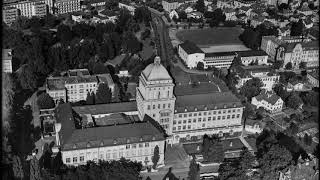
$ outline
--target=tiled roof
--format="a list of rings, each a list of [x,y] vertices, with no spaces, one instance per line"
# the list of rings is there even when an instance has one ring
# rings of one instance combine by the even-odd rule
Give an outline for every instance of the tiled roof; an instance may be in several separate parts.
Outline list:
[[[319,41],[310,41],[308,42],[302,42],[288,43],[284,43],[280,46],[283,46],[286,50],[286,52],[292,52],[293,50],[296,46],[296,45],[300,43],[301,44],[303,49],[308,50],[315,50],[319,49]]]
[[[120,113],[114,113],[116,114],[111,114],[111,115],[99,118],[94,118],[94,121],[97,126],[103,126],[112,125],[116,125],[132,123],[134,122],[125,115],[126,114]]]
[[[98,74],[96,75],[99,81],[99,83],[107,83],[109,86],[114,85],[114,82],[110,74]]]
[[[97,78],[94,76],[88,76],[82,77],[76,76],[78,77],[70,77],[64,78],[66,84],[72,84],[85,83],[98,82]]]
[[[142,122],[135,122],[137,123],[119,125],[111,126],[97,127],[82,129],[74,129],[70,137],[63,140],[61,144],[62,146],[62,150],[69,150],[90,148],[120,145],[136,143],[165,140],[165,135],[155,127],[148,121],[144,121]]]
[[[179,45],[180,47],[186,51],[186,53],[190,54],[197,53],[204,53],[197,45],[190,41],[186,40],[185,42]]]
[[[308,73],[308,74],[318,80],[319,80],[319,71],[317,70],[318,71],[314,71],[310,73]]]
[[[228,108],[239,107],[243,107],[243,106],[240,101],[235,95],[230,92],[219,92],[215,93],[199,94],[195,94],[176,96],[175,109],[177,113],[181,112],[185,112],[186,109],[188,113],[189,112],[209,110]]]
[[[258,96],[255,96],[255,98],[259,101],[265,100],[267,102],[273,105],[280,99],[282,99],[279,96],[274,93],[268,92],[267,92],[263,90]]]
[[[89,114],[93,115],[104,114],[117,113],[126,112],[130,112],[137,111],[137,106],[136,101],[132,101],[130,102],[113,103],[107,104],[100,104],[94,105],[78,106],[72,107],[74,111],[75,111],[79,114]]]
[[[246,51],[241,51],[235,52],[242,57],[246,57],[257,56],[267,56],[267,53],[265,51],[261,50],[250,50]]]
[[[65,88],[65,84],[62,78],[58,77],[60,78],[47,78],[46,84],[49,91],[50,90],[64,90]]]

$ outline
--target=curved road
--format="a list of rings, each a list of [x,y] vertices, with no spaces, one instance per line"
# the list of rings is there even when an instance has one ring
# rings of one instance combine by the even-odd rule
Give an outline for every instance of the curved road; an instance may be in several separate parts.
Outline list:
[[[155,31],[157,31],[160,37],[159,36],[160,44],[160,56],[162,60],[169,64],[173,64],[175,67],[179,67],[180,68],[184,71],[188,73],[201,74],[207,74],[212,72],[198,70],[194,69],[189,69],[184,66],[179,58],[175,55],[174,55],[173,59],[174,57],[177,61],[177,63],[172,62],[170,58],[169,56],[168,58],[168,48],[170,48],[166,46],[166,42],[169,41],[171,41],[168,34],[166,24],[163,19],[163,13],[160,12],[152,8],[148,8],[151,12],[152,18],[156,25],[156,27]]]

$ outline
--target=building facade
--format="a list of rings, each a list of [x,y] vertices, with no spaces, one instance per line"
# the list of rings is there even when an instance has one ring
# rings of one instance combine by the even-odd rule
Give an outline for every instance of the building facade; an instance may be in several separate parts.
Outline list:
[[[25,1],[21,1],[9,3],[5,4],[5,7],[13,7],[19,10],[20,14],[21,15],[30,18],[33,16],[44,16],[48,13],[47,12],[51,13],[53,12],[52,10],[54,6],[53,0],[27,0]]]
[[[163,9],[168,12],[172,12],[170,11],[177,9],[179,7],[179,3],[178,1],[170,0],[163,0],[162,3]]]
[[[152,155],[153,157],[155,147],[158,146],[160,158],[158,164],[162,164],[164,163],[165,135],[162,131],[153,125],[148,119],[134,123],[130,122],[121,122],[116,125],[107,125],[79,128],[75,128],[75,122],[76,116],[73,115],[72,108],[69,103],[59,105],[56,109],[57,119],[55,126],[56,134],[56,144],[60,147],[62,155],[63,164],[76,166],[86,164],[87,161],[93,161],[98,162],[98,160],[118,160],[122,157],[133,161],[141,162],[143,165],[148,166],[152,165]],[[111,121],[118,121],[117,118]]]
[[[319,73],[318,75],[319,71],[313,71],[315,72],[308,73],[307,76],[309,82],[315,87],[319,87]]]
[[[56,103],[61,99],[65,102],[77,102],[82,100],[86,100],[88,93],[96,93],[97,90],[100,83],[106,83],[111,90],[112,94],[114,94],[114,87],[115,85],[109,73],[108,74],[90,75],[87,69],[78,69],[74,70],[69,70],[67,77],[51,77],[47,78],[46,85],[46,92],[53,98]]]
[[[132,15],[134,15],[136,7],[135,8],[134,4],[129,4],[119,3],[119,8],[124,8],[128,10],[131,14]]]
[[[268,61],[268,56],[265,52],[261,50],[257,51],[251,50],[253,51],[247,51],[237,52],[238,56],[240,59],[243,65],[248,66],[248,65],[253,63],[257,65],[268,64],[267,59]]]
[[[226,68],[228,69],[231,65],[234,59],[237,55],[235,52],[220,52],[216,53],[206,53],[205,55],[204,64],[204,68],[206,69],[210,67],[222,68]]]
[[[47,5],[44,3],[36,3],[32,5],[32,12],[33,16],[37,16],[42,17],[46,15],[47,13]]]
[[[174,84],[172,79],[165,68],[161,65],[160,61],[161,61],[159,57],[156,57],[154,63],[147,66],[140,76],[139,81],[139,87],[137,87],[137,93],[136,98],[139,115],[139,118],[142,119],[147,114],[158,122],[166,131],[168,135],[172,135],[172,125],[174,113],[175,97],[173,93]]]
[[[11,25],[17,18],[19,14],[19,10],[17,8],[13,7],[7,7],[2,9],[2,13],[3,17],[2,15],[3,22],[9,25]]]
[[[54,4],[54,13],[57,14],[65,14],[70,12],[74,12],[81,11],[81,7],[80,0],[56,0]]]
[[[12,50],[10,49],[2,49],[2,72],[8,73],[12,73]]]
[[[179,56],[189,68],[195,68],[199,62],[203,62],[205,58],[205,53],[197,46],[193,43],[189,41],[185,41],[184,43],[178,45],[178,52]]]

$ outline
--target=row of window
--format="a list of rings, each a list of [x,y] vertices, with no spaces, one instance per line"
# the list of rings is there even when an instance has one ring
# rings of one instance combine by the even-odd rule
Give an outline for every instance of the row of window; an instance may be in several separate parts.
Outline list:
[[[205,115],[203,116],[210,115],[221,114],[232,113],[230,112],[235,113],[236,111],[239,112],[241,111],[241,108],[237,108],[239,109],[234,109],[230,110],[232,109],[224,110],[212,111],[204,112],[190,113],[178,114],[178,117],[176,113],[175,115],[175,118],[179,117],[180,118],[185,117],[200,116]]]
[[[92,84],[86,84],[86,86],[85,86],[82,84],[78,85],[79,86],[77,87],[77,85],[68,85],[66,87],[71,89],[76,88],[83,88],[86,87],[88,88],[91,87],[89,88],[96,87],[96,84],[90,83]]]
[[[206,122],[206,119],[208,119],[208,121],[215,120],[221,120],[230,119],[231,116],[231,119],[238,118],[240,118],[240,114],[237,114],[236,117],[234,113],[233,115],[221,116],[214,116],[206,118],[207,117],[202,118],[198,118],[198,122]],[[191,122],[196,123],[197,121],[197,120],[195,117],[193,120],[189,119],[187,120],[189,121],[185,120],[181,120],[177,121],[175,120],[174,119],[173,124],[186,124],[187,122],[189,123],[193,123]]]
[[[196,126],[196,124],[191,125],[173,126],[175,127],[173,127],[173,131],[189,130],[194,129],[200,129],[207,128],[211,127],[211,128],[219,126],[222,126],[231,125],[231,123],[223,124],[215,125],[217,124],[209,124],[203,123],[201,124],[197,124],[199,126]]]
[[[139,145],[135,144],[129,145],[131,144],[126,145],[126,149],[130,149],[130,148],[134,149],[138,147],[141,148],[145,147],[149,147],[149,143],[148,142],[144,143],[145,144],[141,143],[137,144]]]
[[[167,108],[171,108],[171,104],[169,102],[166,106],[166,104],[162,104],[162,109],[165,109],[167,106]],[[153,104],[152,109],[156,109],[156,106],[158,110],[159,109],[161,108],[161,104],[156,105],[158,106],[154,105]],[[151,109],[151,105],[148,105],[147,108],[147,110],[150,110]],[[164,116],[166,116],[166,114],[164,113],[161,114]]]

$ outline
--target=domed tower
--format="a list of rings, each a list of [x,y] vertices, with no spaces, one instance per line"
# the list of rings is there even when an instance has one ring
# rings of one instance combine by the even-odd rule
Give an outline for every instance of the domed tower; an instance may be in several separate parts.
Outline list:
[[[154,60],[154,63],[150,64],[144,69],[139,78],[139,87],[137,87],[137,93],[136,98],[139,115],[139,119],[143,119],[144,115],[147,114],[159,123],[166,131],[168,135],[172,134],[172,130],[174,111],[174,107],[176,98],[173,93],[174,86],[173,81],[167,70],[165,68],[161,63],[160,57],[156,56]]]

